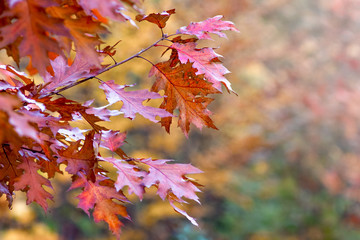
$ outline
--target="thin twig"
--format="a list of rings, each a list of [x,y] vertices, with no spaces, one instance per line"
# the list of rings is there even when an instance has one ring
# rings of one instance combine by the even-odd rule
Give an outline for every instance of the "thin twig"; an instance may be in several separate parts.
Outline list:
[[[101,70],[95,74],[91,76],[81,80],[71,83],[68,85],[55,91],[53,91],[49,93],[39,97],[39,98],[43,98],[58,94],[59,93],[73,87],[78,85],[89,80],[94,78],[99,75],[112,69],[133,59],[139,56],[146,51],[155,46],[159,46],[156,44],[166,39],[167,38],[163,37],[162,38],[158,40],[154,43],[147,47],[148,48],[143,49],[134,55],[122,61],[108,67]]]
[[[156,65],[149,60],[141,56],[137,56],[137,58],[140,58],[148,62],[153,66],[154,66]]]

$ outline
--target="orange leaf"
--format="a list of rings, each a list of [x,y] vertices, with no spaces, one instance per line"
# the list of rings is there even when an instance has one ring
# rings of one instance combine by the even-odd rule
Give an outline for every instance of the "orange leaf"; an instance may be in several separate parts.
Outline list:
[[[156,80],[151,90],[157,92],[164,89],[166,97],[160,107],[171,113],[176,109],[180,111],[178,124],[185,134],[187,136],[190,129],[190,122],[200,129],[204,126],[217,129],[210,117],[211,112],[207,108],[207,106],[213,99],[204,96],[211,94],[221,93],[209,83],[204,80],[202,75],[196,75],[196,69],[192,68],[192,64],[179,64],[173,68],[171,65],[171,61],[155,64],[150,71],[149,76],[155,76]],[[166,117],[161,119],[161,123],[169,133],[172,120],[172,117]]]

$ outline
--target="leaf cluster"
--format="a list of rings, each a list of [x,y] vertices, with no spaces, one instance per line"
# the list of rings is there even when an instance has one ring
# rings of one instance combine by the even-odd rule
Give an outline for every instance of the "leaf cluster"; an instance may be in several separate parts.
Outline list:
[[[100,123],[110,121],[110,117],[121,115],[126,118],[133,119],[139,114],[153,122],[160,120],[162,126],[169,132],[175,114],[175,110],[179,110],[178,124],[187,137],[189,132],[191,123],[200,129],[205,126],[216,129],[207,106],[213,100],[207,95],[221,93],[221,85],[232,91],[230,84],[223,75],[230,72],[222,65],[218,55],[210,48],[197,48],[196,44],[199,39],[210,39],[209,32],[225,37],[221,31],[226,30],[238,31],[231,22],[222,21],[220,16],[180,28],[176,34],[166,35],[163,30],[169,17],[175,13],[175,9],[160,13],[136,16],[136,20],[152,22],[158,26],[162,34],[160,39],[146,48],[120,62],[115,61],[113,65],[102,65],[103,58],[115,56],[115,46],[100,47],[102,42],[99,34],[106,33],[109,20],[135,23],[121,11],[127,7],[139,12],[140,2],[133,0],[86,1],[78,0],[29,0],[0,2],[0,49],[5,49],[19,67],[21,58],[30,57],[27,69],[31,74],[38,72],[43,82],[36,83],[29,76],[9,65],[0,65],[0,69],[4,76],[0,81],[0,195],[6,195],[10,208],[15,190],[26,192],[28,204],[34,201],[47,210],[49,200],[53,199],[51,180],[58,173],[62,173],[60,166],[65,164],[65,171],[73,177],[70,189],[81,188],[78,207],[90,215],[90,209],[96,222],[103,221],[107,222],[111,231],[119,237],[121,224],[118,216],[130,219],[125,206],[129,201],[124,191],[137,195],[141,201],[146,188],[155,186],[161,199],[167,199],[176,212],[181,213],[196,225],[196,220],[179,208],[175,203],[187,203],[187,199],[198,201],[199,184],[185,175],[201,173],[201,171],[189,164],[171,164],[171,160],[146,158],[140,159],[128,156],[121,148],[126,138],[126,133],[106,128]],[[156,77],[151,90],[129,90],[134,85],[120,85],[113,80],[103,81],[97,76],[135,58],[142,59],[152,64],[149,75]],[[99,81],[99,87],[105,94],[108,104],[101,107],[92,107],[92,100],[82,103],[64,97],[60,93],[90,79]],[[140,55],[156,46],[171,52],[170,57],[167,61],[154,64]],[[118,171],[116,178],[112,179],[102,164],[108,162]],[[164,99],[159,108],[144,105],[144,101],[159,98]],[[86,121],[91,129],[74,128],[72,122]],[[121,101],[122,107],[116,111],[109,108]],[[112,157],[102,157],[104,151],[110,151],[114,153]],[[160,95],[159,91],[164,91],[164,96]],[[73,51],[76,57],[70,57]]]

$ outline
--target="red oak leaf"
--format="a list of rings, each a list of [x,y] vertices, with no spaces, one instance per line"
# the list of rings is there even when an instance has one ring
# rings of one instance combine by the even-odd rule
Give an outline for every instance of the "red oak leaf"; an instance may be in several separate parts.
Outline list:
[[[92,66],[96,68],[100,68],[102,59],[99,54],[95,49],[101,43],[102,43],[99,39],[98,34],[105,33],[107,32],[106,28],[100,25],[100,23],[92,21],[91,17],[85,17],[78,19],[72,19],[70,16],[65,19],[65,25],[69,30],[76,49],[77,57],[79,55],[81,59],[86,59],[87,63]]]
[[[121,133],[118,131],[111,131],[113,130],[105,131],[103,129],[101,137],[102,143],[101,141],[100,146],[108,149],[114,152],[120,156],[121,158],[126,159],[128,158],[127,154],[120,148],[123,144],[125,142],[126,134],[127,133]]]
[[[163,28],[166,26],[166,22],[167,22],[171,15],[175,13],[175,9],[170,9],[172,10],[165,11],[161,13],[152,13],[148,15],[138,15],[136,16],[136,20],[140,22],[145,20],[149,22],[153,23],[159,26],[159,28]]]
[[[115,186],[118,191],[122,189],[126,186],[128,186],[128,190],[129,194],[135,193],[140,199],[142,199],[144,191],[144,186],[142,183],[142,179],[146,174],[135,166],[128,163],[126,161],[113,158],[102,158],[102,160],[113,164],[113,165],[117,170],[117,175],[118,173],[117,179],[115,183]]]
[[[157,194],[164,200],[168,194],[173,193],[176,197],[180,199],[183,197],[199,202],[196,192],[201,192],[192,181],[184,176],[188,174],[193,174],[202,173],[202,171],[196,168],[189,164],[169,164],[167,163],[173,160],[163,160],[165,159],[158,160],[146,159],[142,159],[141,162],[149,166],[149,173],[144,177],[143,182],[147,188],[153,185],[158,185],[158,189]]]
[[[107,18],[111,18],[113,20],[122,22],[130,19],[129,17],[121,13],[120,11],[125,10],[123,5],[120,1],[116,0],[108,0],[104,1],[94,0],[78,0],[78,2],[84,10],[87,15],[92,15],[96,18],[97,18],[101,21],[103,17]]]
[[[43,159],[41,159],[38,164],[41,166],[41,170],[42,172],[46,172],[48,174],[48,178],[52,178],[54,177],[56,172],[61,173],[62,173],[59,168],[59,164],[56,163],[56,161],[52,161]]]
[[[189,43],[182,44],[175,42],[169,47],[176,50],[177,50],[179,59],[181,63],[186,64],[188,61],[194,64],[192,66],[198,70],[196,73],[197,75],[204,74],[204,76],[209,82],[213,83],[213,86],[221,92],[221,82],[225,85],[228,90],[233,91],[231,87],[231,83],[223,75],[231,72],[221,64],[216,62],[220,61],[217,58],[221,56],[215,53],[212,48],[208,48],[196,49],[196,43],[192,42],[187,42]]]
[[[102,141],[101,146],[107,148],[112,151],[114,152],[124,144],[126,137],[126,133],[124,132],[114,131],[111,130],[107,131],[102,131],[102,133],[101,137]]]
[[[135,114],[138,113],[150,120],[154,122],[159,122],[155,118],[156,116],[163,117],[167,117],[173,115],[163,109],[160,109],[148,106],[143,106],[142,102],[148,99],[153,99],[162,98],[159,94],[154,92],[150,92],[146,90],[139,90],[126,92],[124,89],[130,86],[126,85],[119,85],[115,84],[113,80],[104,82],[99,87],[104,90],[107,99],[110,104],[117,103],[115,102],[122,101],[123,105],[121,109],[124,113],[124,116],[131,119],[135,118]]]
[[[60,115],[59,119],[63,121],[67,121],[80,120],[82,116],[91,126],[96,132],[100,132],[102,130],[107,130],[106,128],[101,126],[97,125],[97,122],[102,121],[102,119],[94,115],[87,112],[89,108],[74,101],[64,98],[59,98],[52,101],[50,96],[45,98],[37,99],[37,101],[43,103],[48,110],[59,113]]]
[[[94,115],[104,121],[109,121],[111,116],[117,116],[121,114],[122,114],[122,112],[117,110],[111,110],[106,108],[109,106],[104,106],[96,108],[94,107],[90,107],[94,100],[91,100],[84,103],[83,106],[88,108],[85,111],[86,114]]]
[[[220,19],[224,16],[219,15],[201,22],[194,22],[190,23],[187,27],[182,27],[176,32],[178,33],[191,35],[195,35],[197,38],[202,39],[212,39],[211,36],[207,33],[212,33],[216,34],[221,37],[226,38],[226,34],[225,34],[220,31],[224,31],[227,30],[239,32],[235,27],[233,23],[229,21],[223,21]]]
[[[187,218],[193,225],[198,226],[198,225],[195,219],[187,214],[185,211],[177,207],[174,203],[176,201],[179,201],[179,199],[175,199],[174,201],[174,198],[172,197],[168,197],[169,202],[171,206],[172,206],[175,211],[181,214]],[[181,200],[180,202],[182,202]]]
[[[51,63],[54,73],[53,77],[48,72],[44,78],[45,87],[44,87],[43,91],[50,92],[54,90],[59,87],[62,87],[68,84],[76,81],[82,78],[91,76],[90,72],[92,65],[80,55],[78,54],[75,58],[74,62],[69,66],[67,61],[64,57],[60,56],[56,57]]]
[[[61,163],[66,162],[67,164],[66,171],[71,174],[77,174],[81,169],[89,176],[93,176],[93,170],[96,162],[96,156],[93,143],[94,133],[96,132],[92,131],[86,135],[84,143],[79,151],[79,147],[81,146],[81,140],[75,141],[77,142],[72,142],[70,146],[59,151],[59,157],[58,162]]]
[[[44,76],[46,72],[46,67],[50,65],[48,54],[51,52],[61,55],[62,51],[57,42],[52,37],[45,37],[46,33],[57,35],[67,36],[68,32],[63,27],[60,20],[49,16],[44,9],[58,4],[54,1],[51,0],[47,1],[25,0],[27,1],[10,1],[10,10],[7,11],[2,15],[12,20],[6,26],[0,26],[0,35],[3,37],[0,41],[0,49],[5,47],[13,43],[18,39],[22,39],[19,45],[19,51],[20,57],[31,56],[32,65],[39,70],[40,74]]]
[[[117,214],[125,218],[130,219],[130,216],[127,214],[126,207],[118,203],[113,201],[113,199],[117,200],[121,202],[129,202],[124,195],[114,189],[114,187],[101,185],[100,179],[95,182],[88,181],[84,175],[80,173],[80,177],[75,181],[73,183],[70,189],[79,188],[79,187],[83,188],[83,192],[76,197],[80,200],[79,201],[78,207],[82,209],[90,216],[89,210],[94,208],[93,215],[95,222],[104,221],[108,224],[111,231],[119,238],[120,234],[120,229],[123,224],[119,220]]]
[[[150,90],[158,92],[164,89],[166,97],[160,107],[171,113],[177,108],[179,109],[179,119],[178,124],[187,137],[190,129],[190,122],[200,129],[205,126],[217,129],[210,117],[211,112],[207,109],[207,105],[214,99],[204,97],[209,94],[221,93],[209,83],[203,79],[203,75],[196,75],[196,69],[192,68],[192,63],[183,64],[179,64],[172,68],[172,61],[155,64],[150,71],[149,76],[156,76],[156,81]],[[161,118],[161,123],[169,133],[172,117]]]
[[[33,126],[30,125],[31,121],[31,117],[29,115],[25,114],[21,114],[15,111],[14,112],[14,108],[20,104],[20,100],[12,95],[6,94],[0,94],[0,111],[3,111],[8,114],[9,118],[9,123],[13,126],[14,126],[16,132],[21,136],[26,136],[31,138],[38,142],[40,142],[38,135],[38,133]]]
[[[103,34],[108,32],[106,28],[99,22],[95,20],[90,16],[85,15],[81,8],[77,5],[76,1],[70,2],[69,0],[69,4],[58,6],[47,8],[47,12],[52,16],[63,21],[63,25],[64,29],[68,32],[67,38],[57,38],[60,43],[67,53],[71,48],[72,41],[73,41],[76,49],[76,54],[81,56],[80,59],[86,59],[89,66],[93,66],[100,69],[102,59],[96,49],[97,46],[102,43],[98,35]]]
[[[34,159],[23,155],[23,162],[17,166],[25,171],[20,177],[17,182],[14,183],[15,190],[21,190],[26,191],[27,195],[27,205],[34,201],[38,203],[46,212],[48,205],[46,200],[54,197],[42,187],[45,186],[52,188],[50,181],[44,177],[38,174],[40,167],[37,163],[35,163]]]
[[[28,77],[25,73],[17,71],[15,68],[9,65],[0,65],[0,73],[4,73],[5,77],[6,77],[5,80],[13,86],[20,87],[21,87],[24,85],[20,82],[15,80],[14,77],[16,76],[22,80],[25,84],[31,84],[33,81],[30,79]]]

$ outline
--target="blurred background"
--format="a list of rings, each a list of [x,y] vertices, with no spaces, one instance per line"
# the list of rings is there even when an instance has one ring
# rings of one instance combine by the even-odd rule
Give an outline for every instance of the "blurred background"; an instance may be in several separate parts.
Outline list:
[[[202,206],[192,202],[187,208],[188,213],[198,219],[200,227],[195,227],[182,216],[173,211],[169,204],[150,192],[141,203],[133,197],[134,203],[128,207],[133,222],[123,220],[122,240],[227,240],[248,239],[252,240],[283,239],[293,240],[340,239],[360,239],[360,74],[360,0],[354,0],[189,0],[145,0],[144,5],[146,14],[176,8],[176,14],[172,16],[165,30],[169,34],[192,21],[201,21],[216,15],[224,15],[224,19],[233,21],[241,33],[228,32],[228,39],[217,39],[213,42],[203,42],[204,46],[221,47],[215,51],[224,56],[224,64],[232,73],[227,76],[238,96],[224,92],[209,108],[214,112],[213,118],[220,131],[205,129],[201,132],[193,127],[188,140],[175,126],[169,135],[160,126],[137,116],[134,121],[118,118],[106,126],[129,133],[124,150],[131,156],[175,159],[179,162],[191,163],[206,172],[196,177],[204,186],[200,195]],[[76,240],[91,239],[95,240],[116,239],[108,232],[106,224],[96,224],[86,214],[76,207],[75,193],[66,191],[70,183],[67,175],[59,175],[53,183],[56,192],[55,200],[47,214],[36,203],[26,207],[24,194],[17,194],[12,211],[8,210],[6,202],[0,199],[0,240],[6,240]],[[152,43],[161,36],[154,25],[141,22],[138,29],[122,24],[111,25],[112,35],[104,36],[110,45],[122,40],[118,45],[116,59],[121,60],[133,54]],[[139,88],[150,87],[153,80],[146,77],[151,66],[139,59],[126,64],[100,77],[107,80],[114,79],[119,83],[128,84],[136,83]],[[97,90],[98,84],[95,80],[64,93],[76,100],[83,101],[96,97],[96,104],[105,103],[105,97]],[[161,53],[155,50],[144,55],[149,59],[157,62]]]

